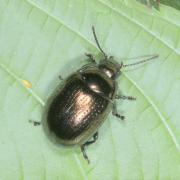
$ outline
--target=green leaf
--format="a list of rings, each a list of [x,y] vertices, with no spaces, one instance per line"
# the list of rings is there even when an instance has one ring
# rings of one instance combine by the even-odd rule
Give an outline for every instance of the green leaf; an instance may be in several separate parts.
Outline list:
[[[178,10],[180,10],[180,1],[178,0],[136,0],[139,1],[141,3],[146,5],[150,7],[153,6],[154,8],[159,9],[159,5],[160,3],[174,8]]]
[[[149,7],[153,7],[157,9],[159,9],[159,2],[161,1],[157,0],[136,0],[143,4],[147,5]]]
[[[163,5],[160,12],[153,9],[148,9],[135,1],[107,0],[82,0],[70,1],[62,0],[58,1],[36,0],[17,0],[11,1],[3,0],[0,5],[0,75],[1,79],[0,112],[0,179],[28,179],[49,180],[62,179],[66,180],[73,179],[171,179],[180,179],[180,102],[180,17],[180,13]],[[54,147],[46,138],[41,127],[34,127],[28,120],[41,120],[43,105],[47,98],[59,82],[58,76],[66,77],[86,63],[84,53],[88,52],[98,56],[99,51],[94,41],[91,29],[91,25],[95,26],[98,38],[103,48],[108,54],[113,55],[119,62],[123,59],[125,63],[137,61],[124,59],[125,58],[158,53],[159,58],[145,65],[130,71],[123,71],[121,76],[118,80],[120,91],[125,95],[131,95],[137,97],[136,102],[118,101],[118,110],[126,116],[126,120],[122,123],[110,114],[104,124],[99,130],[99,138],[97,142],[86,149],[91,162],[89,166],[84,159],[79,148]]]
[[[160,1],[163,5],[164,4],[168,6],[170,6],[178,10],[180,10],[180,1],[178,0],[162,0]]]

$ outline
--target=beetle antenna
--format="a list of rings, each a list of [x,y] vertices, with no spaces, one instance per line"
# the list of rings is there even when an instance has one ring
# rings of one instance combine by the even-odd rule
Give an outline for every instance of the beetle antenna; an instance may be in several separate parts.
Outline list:
[[[145,59],[141,61],[136,62],[131,64],[126,64],[124,65],[123,63],[122,67],[125,67],[132,66],[140,64],[145,63],[159,57],[159,56],[160,55],[157,54],[153,55],[149,58]]]
[[[94,26],[92,26],[92,29],[95,41],[99,49],[103,54],[107,59],[107,55],[106,54],[102,49],[98,41],[95,30]]]

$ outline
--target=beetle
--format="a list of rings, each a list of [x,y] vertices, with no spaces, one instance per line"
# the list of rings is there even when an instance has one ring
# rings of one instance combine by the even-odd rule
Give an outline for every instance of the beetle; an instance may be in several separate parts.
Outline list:
[[[103,56],[103,58],[98,64],[92,54],[86,54],[90,63],[81,67],[81,68],[67,77],[62,84],[57,87],[47,101],[45,105],[44,110],[42,116],[42,123],[43,129],[45,133],[50,140],[56,144],[59,144],[67,146],[71,146],[80,145],[82,153],[85,159],[90,162],[85,150],[85,147],[95,142],[98,138],[98,130],[99,128],[105,120],[107,116],[111,111],[114,116],[123,120],[124,116],[120,115],[117,111],[115,99],[122,99],[135,100],[136,98],[129,96],[124,96],[117,94],[118,85],[117,87],[117,81],[116,81],[121,72],[121,68],[146,62],[157,57],[159,55],[154,55],[151,57],[141,61],[131,64],[124,65],[123,62],[119,63],[111,56],[107,56],[101,47],[98,41],[95,31],[94,27],[92,25],[92,30],[94,37],[96,43],[99,49]],[[37,121],[35,125],[38,125]],[[94,138],[91,141],[90,138]]]

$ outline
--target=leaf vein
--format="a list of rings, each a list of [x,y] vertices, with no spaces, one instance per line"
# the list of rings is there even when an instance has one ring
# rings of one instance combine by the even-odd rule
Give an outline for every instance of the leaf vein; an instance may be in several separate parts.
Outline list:
[[[63,22],[63,21],[59,19],[55,16],[49,13],[46,9],[42,8],[37,4],[33,2],[30,0],[26,0],[30,5],[35,7],[41,11],[42,12],[43,12],[53,19],[61,24],[65,27],[70,31],[77,35],[78,36],[86,41],[88,41],[86,42],[94,47],[96,47],[95,44],[90,41],[85,37],[81,34],[69,26],[70,25],[65,24],[65,22]]]
[[[137,25],[143,29],[148,33],[153,36],[162,43],[172,50],[177,54],[180,55],[180,52],[176,49],[171,46],[171,45],[164,41],[152,32],[147,29],[144,25],[134,19],[129,17],[124,13],[119,11],[113,7],[109,5],[101,0],[96,0],[100,3],[105,6],[112,10],[114,12],[124,17],[130,21],[131,22]]]
[[[19,77],[7,67],[1,62],[0,61],[0,65],[1,69],[2,69],[14,79],[18,82],[21,86],[22,87],[28,91],[32,96],[33,97],[37,100],[35,101],[38,101],[43,107],[45,103],[44,102],[41,98],[33,89],[27,88],[22,84],[22,81],[23,79]]]
[[[154,102],[147,96],[143,90],[139,87],[137,83],[136,83],[129,77],[124,73],[124,76],[134,85],[145,98],[151,105],[160,119],[163,124],[165,128],[169,134],[176,147],[179,153],[180,151],[180,146],[177,139],[176,138],[172,130],[169,126],[162,114],[158,109]]]

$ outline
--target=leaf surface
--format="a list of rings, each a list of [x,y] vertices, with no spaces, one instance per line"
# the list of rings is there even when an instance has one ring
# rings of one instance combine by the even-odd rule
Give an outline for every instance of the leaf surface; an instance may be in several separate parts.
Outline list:
[[[149,10],[135,1],[82,0],[72,1],[62,0],[58,1],[34,0],[21,0],[9,1],[3,0],[0,6],[0,74],[1,78],[0,111],[0,179],[43,179],[94,179],[179,179],[180,165],[180,111],[180,70],[180,13],[163,5],[160,12],[153,9]],[[58,76],[66,77],[86,63],[84,53],[89,52],[98,57],[100,53],[94,41],[91,29],[91,25],[95,26],[98,39],[106,53],[112,55],[118,60],[127,63],[137,61],[124,58],[159,53],[159,58],[152,62],[130,71],[123,71],[121,76],[118,80],[120,92],[126,95],[131,95],[137,97],[136,102],[118,101],[118,111],[127,117],[123,123],[110,114],[107,120],[99,130],[99,138],[97,142],[87,148],[87,153],[91,161],[90,165],[84,160],[79,148],[68,149],[63,147],[56,148],[47,140],[41,127],[35,127],[27,121],[31,120],[41,120],[42,108],[48,97],[59,82]]]

